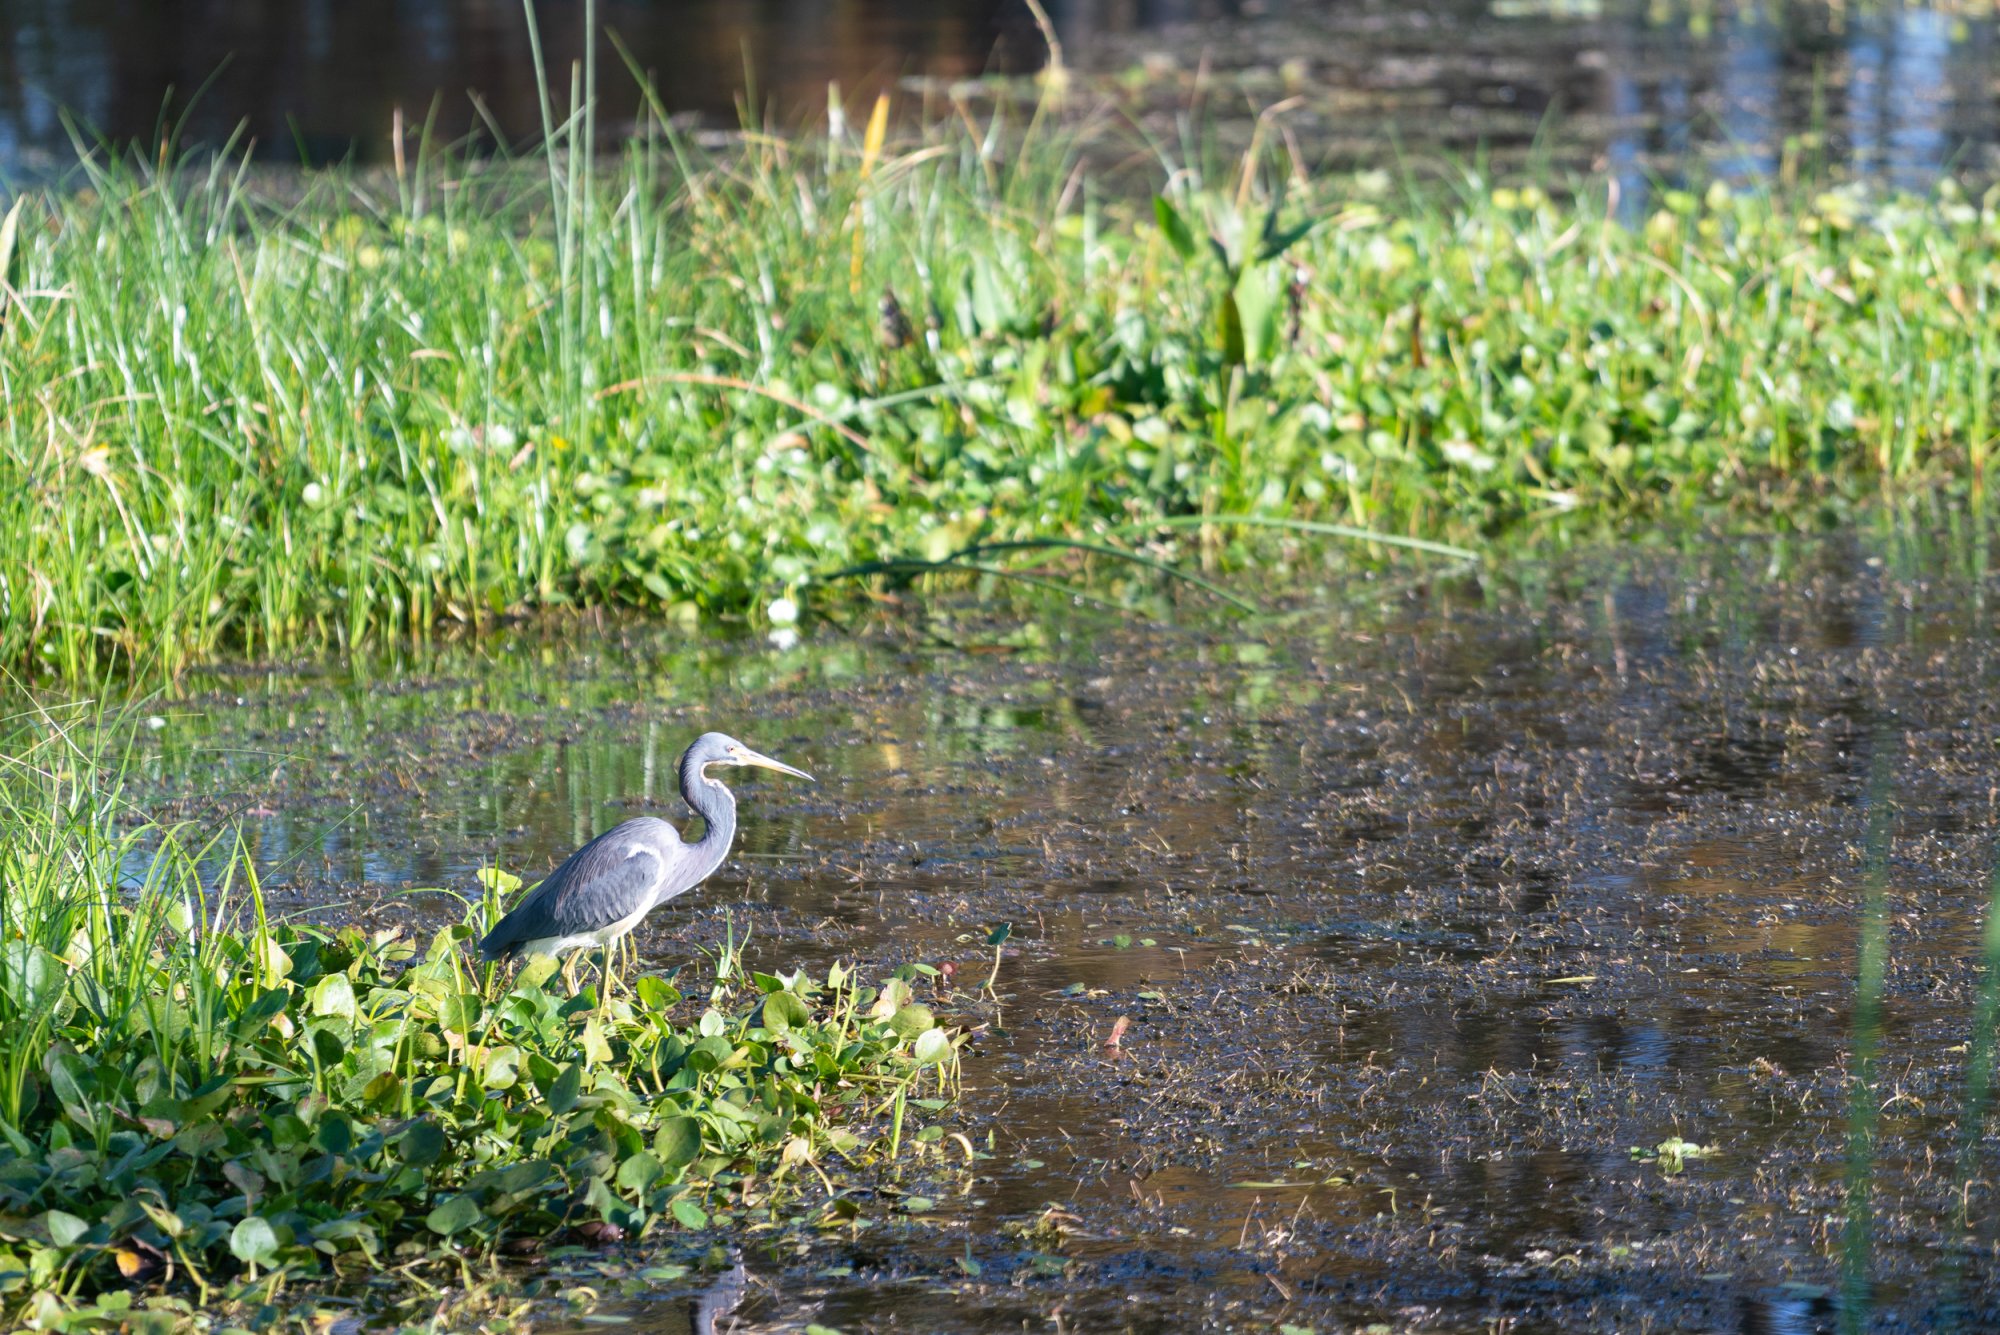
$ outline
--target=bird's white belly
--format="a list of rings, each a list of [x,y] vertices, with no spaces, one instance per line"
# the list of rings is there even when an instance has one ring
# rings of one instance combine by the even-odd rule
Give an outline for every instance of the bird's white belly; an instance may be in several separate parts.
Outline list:
[[[535,938],[523,943],[522,950],[524,955],[560,955],[569,951],[586,948],[601,949],[629,932],[646,916],[652,906],[649,900],[643,907],[625,918],[601,928],[569,935]]]

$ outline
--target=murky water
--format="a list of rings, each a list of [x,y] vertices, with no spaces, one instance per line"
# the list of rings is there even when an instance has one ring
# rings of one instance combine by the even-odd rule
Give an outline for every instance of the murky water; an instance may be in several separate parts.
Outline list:
[[[1087,72],[1124,75],[1122,113],[1159,117],[1155,131],[1173,139],[1173,116],[1198,100],[1225,117],[1297,96],[1290,127],[1310,158],[1379,168],[1395,142],[1406,151],[1493,149],[1503,163],[1521,161],[1538,141],[1560,164],[1611,171],[1629,196],[1695,158],[1725,175],[1772,174],[1822,157],[1920,187],[1947,164],[1990,175],[2000,123],[1991,81],[1997,26],[1988,6],[1645,3],[1629,0],[1185,0],[1048,0],[1069,63]],[[0,167],[33,173],[71,160],[63,109],[116,142],[154,143],[164,122],[195,142],[219,143],[242,126],[267,160],[385,159],[396,109],[414,133],[434,108],[442,139],[495,130],[519,142],[539,135],[541,117],[523,6],[504,0],[180,0],[0,0]],[[1047,49],[1019,0],[883,0],[861,5],[602,0],[595,13],[652,76],[668,109],[734,128],[742,101],[790,126],[824,114],[829,81],[856,96],[901,89],[906,106],[978,75],[1038,69]],[[542,0],[536,8],[557,105],[567,106],[571,65],[584,54],[582,0]],[[639,115],[637,88],[608,39],[598,45],[603,123],[609,140]],[[1195,70],[1216,76],[1197,90]]]
[[[1131,625],[1044,606],[1028,649],[1011,620],[963,608],[774,650],[649,632],[586,644],[522,641],[343,673],[230,673],[163,713],[141,766],[163,814],[238,818],[288,911],[421,927],[446,909],[410,886],[467,889],[489,860],[533,876],[607,823],[672,799],[673,757],[703,727],[720,726],[821,775],[818,786],[745,778],[741,852],[710,885],[658,912],[639,938],[648,968],[694,968],[729,938],[765,969],[842,957],[875,974],[910,961],[955,967],[936,1005],[979,1030],[941,1156],[894,1191],[858,1192],[850,1222],[745,1237],[741,1329],[1157,1331],[1347,1327],[1814,1331],[1836,1324],[1849,1118],[1850,1027],[1872,766],[1884,764],[1895,815],[1887,894],[1891,948],[1872,1178],[1876,1325],[1991,1328],[2000,1315],[1990,1153],[1973,1177],[1970,1232],[1952,1228],[1960,1113],[2000,773],[1992,594],[1982,540],[1884,535],[1812,542],[1700,540],[1348,587],[1269,621]],[[633,1291],[622,1310],[640,1330],[688,1330],[690,1282],[655,1294],[616,1253],[570,1266]],[[992,1000],[980,997],[997,924],[1013,924]],[[1676,1165],[1652,1151],[1677,1138],[1713,1151]]]

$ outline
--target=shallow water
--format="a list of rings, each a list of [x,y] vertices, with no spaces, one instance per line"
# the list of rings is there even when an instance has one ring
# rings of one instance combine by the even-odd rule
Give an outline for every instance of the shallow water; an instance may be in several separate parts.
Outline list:
[[[856,1191],[850,1223],[741,1237],[749,1282],[739,1329],[1175,1330],[1354,1325],[1815,1331],[1837,1322],[1856,945],[1870,808],[1894,804],[1887,896],[1891,944],[1873,1183],[1875,1325],[1935,1327],[1957,1302],[1971,1330],[2000,1316],[1990,1196],[1975,1185],[1970,1235],[1946,1229],[2000,772],[1991,593],[1982,541],[1894,534],[1806,542],[1697,540],[1510,563],[1503,571],[1346,581],[1255,624],[1188,608],[1180,624],[1119,623],[1045,604],[1029,637],[1006,615],[958,605],[814,636],[790,651],[647,630],[583,644],[530,638],[338,671],[239,671],[201,682],[146,738],[141,787],[161,815],[238,820],[286,911],[422,929],[456,906],[410,887],[469,889],[485,862],[534,876],[609,822],[673,802],[672,760],[695,732],[717,725],[821,776],[814,787],[755,772],[740,783],[741,851],[712,883],[656,913],[639,938],[646,968],[694,970],[731,939],[762,969],[845,958],[873,975],[909,961],[955,966],[937,1007],[978,1031],[946,1130],[966,1136],[901,1184]],[[615,1291],[638,1330],[685,1330],[696,1284],[649,1292],[628,1253],[554,1261]],[[1713,1149],[1678,1169],[1636,1154],[1676,1137]],[[997,924],[1013,924],[992,1000],[980,997]]]
[[[1631,197],[1696,159],[1727,176],[1772,174],[1819,157],[1921,188],[1947,164],[1990,176],[2000,121],[1991,81],[1997,22],[1985,6],[1653,3],[1620,0],[1189,0],[1049,0],[1068,61],[1081,71],[1119,76],[1126,106],[1171,143],[1174,115],[1198,99],[1226,119],[1298,95],[1289,124],[1309,159],[1380,168],[1401,152],[1493,150],[1502,164],[1520,162],[1538,144],[1561,165],[1609,171]],[[443,140],[493,128],[519,143],[539,136],[541,116],[523,7],[494,0],[275,0],[262,3],[0,0],[0,165],[10,173],[45,171],[73,160],[63,108],[81,120],[84,134],[154,146],[165,123],[193,142],[218,144],[240,128],[271,161],[387,160],[395,110],[414,133],[433,111]],[[667,110],[735,129],[742,101],[787,127],[823,117],[830,81],[855,98],[902,89],[906,106],[983,74],[1036,70],[1047,49],[1018,0],[884,0],[848,5],[602,0],[596,12],[656,82]],[[544,0],[536,6],[557,106],[568,106],[571,65],[583,55],[581,0]],[[621,58],[606,40],[597,51],[607,144],[633,124],[641,102]],[[1198,94],[1190,80],[1198,68],[1217,76]]]

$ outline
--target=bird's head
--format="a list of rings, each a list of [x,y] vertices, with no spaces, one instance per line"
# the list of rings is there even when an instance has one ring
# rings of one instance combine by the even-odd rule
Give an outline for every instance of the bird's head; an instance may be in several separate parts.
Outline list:
[[[754,750],[727,734],[711,732],[703,735],[691,746],[682,763],[684,775],[699,776],[704,782],[716,782],[707,778],[706,770],[712,766],[761,767],[813,781],[813,776]]]

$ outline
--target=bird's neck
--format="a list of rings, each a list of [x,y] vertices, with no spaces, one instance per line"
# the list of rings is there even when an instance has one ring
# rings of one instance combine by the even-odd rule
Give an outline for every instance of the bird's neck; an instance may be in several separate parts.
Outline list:
[[[728,854],[736,828],[736,804],[732,792],[724,785],[707,780],[697,773],[684,788],[683,796],[692,810],[703,819],[705,828],[701,837],[692,844],[702,856],[706,869],[704,875],[718,867]]]

